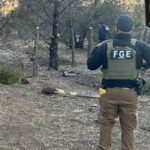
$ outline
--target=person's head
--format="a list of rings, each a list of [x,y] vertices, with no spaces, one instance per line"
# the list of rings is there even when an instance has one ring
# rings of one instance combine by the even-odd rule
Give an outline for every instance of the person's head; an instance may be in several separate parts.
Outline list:
[[[115,26],[115,31],[118,35],[120,33],[127,34],[131,34],[134,28],[134,22],[131,16],[127,15],[122,15],[119,17],[118,18],[115,23],[116,27]]]

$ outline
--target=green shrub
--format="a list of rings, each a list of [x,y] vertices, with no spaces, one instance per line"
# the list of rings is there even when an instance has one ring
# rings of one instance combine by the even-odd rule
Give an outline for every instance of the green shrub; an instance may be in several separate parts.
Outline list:
[[[20,71],[19,71],[13,66],[7,66],[9,65],[2,67],[0,70],[0,83],[2,84],[6,84],[7,85],[12,84],[18,82],[21,74]]]
[[[146,81],[146,82],[142,90],[142,94],[146,95],[150,95],[150,81]]]

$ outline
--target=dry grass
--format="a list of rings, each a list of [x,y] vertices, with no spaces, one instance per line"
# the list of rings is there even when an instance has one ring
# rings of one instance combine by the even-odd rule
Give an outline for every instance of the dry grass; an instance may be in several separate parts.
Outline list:
[[[0,150],[95,150],[98,143],[99,133],[99,125],[94,122],[95,119],[97,119],[97,115],[99,108],[99,99],[86,98],[82,98],[70,96],[50,95],[44,95],[40,92],[44,87],[48,87],[48,86],[56,88],[65,89],[84,90],[97,91],[97,88],[94,88],[76,83],[74,79],[72,78],[63,77],[62,74],[61,69],[71,68],[71,65],[60,65],[60,71],[56,71],[52,70],[48,71],[43,71],[39,72],[39,76],[35,78],[28,79],[31,84],[24,85],[21,83],[14,84],[9,86],[3,85],[0,86]],[[149,97],[142,97],[139,109],[139,125],[136,131],[137,137],[137,150],[149,150],[150,144],[150,130],[149,132],[150,124],[150,115],[149,110],[150,102]],[[113,150],[120,150],[120,129],[119,122],[117,119],[113,132]],[[86,65],[86,52],[81,53],[77,52],[77,58],[78,62],[75,70],[88,72]],[[97,107],[94,107],[92,113],[89,109],[93,104],[97,104]],[[69,55],[64,53],[61,57]]]

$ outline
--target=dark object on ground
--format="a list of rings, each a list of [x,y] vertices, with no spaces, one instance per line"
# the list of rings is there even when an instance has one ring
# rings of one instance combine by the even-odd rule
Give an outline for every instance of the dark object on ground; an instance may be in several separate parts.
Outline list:
[[[56,94],[58,93],[55,91],[58,91],[54,88],[47,87],[42,89],[42,93],[47,95]]]
[[[33,62],[35,59],[34,57],[31,57],[30,60],[31,61]]]
[[[99,120],[95,119],[94,122],[98,124],[100,123]]]
[[[23,84],[30,84],[30,82],[26,79],[22,78],[22,80],[21,80]]]

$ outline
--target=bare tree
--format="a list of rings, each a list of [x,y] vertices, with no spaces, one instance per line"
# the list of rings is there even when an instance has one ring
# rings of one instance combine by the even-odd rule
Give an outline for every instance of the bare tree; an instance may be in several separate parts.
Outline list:
[[[72,67],[76,65],[75,58],[75,44],[74,31],[73,22],[72,9],[72,0],[71,0],[70,11],[70,22],[71,34],[72,48]]]
[[[50,52],[50,58],[49,69],[52,68],[56,69],[57,71],[58,69],[58,25],[59,13],[58,9],[59,11],[59,2],[56,0],[55,0],[54,5],[53,20],[53,35],[51,37]]]

